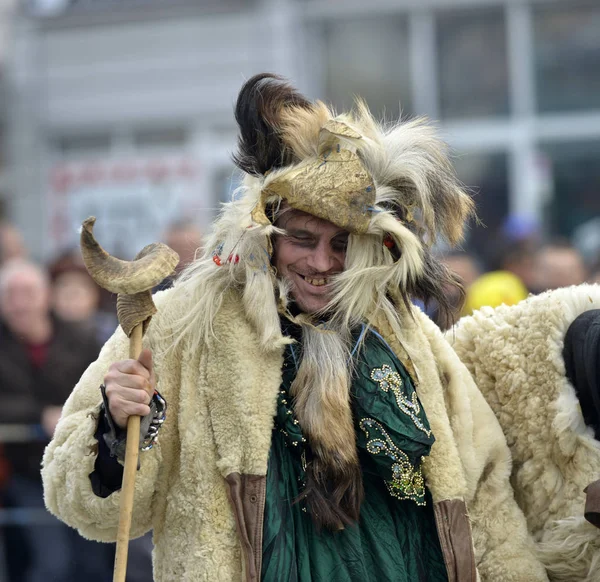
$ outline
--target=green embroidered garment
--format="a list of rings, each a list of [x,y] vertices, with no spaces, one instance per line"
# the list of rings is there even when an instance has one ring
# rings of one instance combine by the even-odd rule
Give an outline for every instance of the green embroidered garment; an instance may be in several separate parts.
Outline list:
[[[408,373],[383,340],[373,332],[368,332],[360,349],[355,355],[356,371],[352,386],[352,405],[365,494],[358,523],[339,532],[317,531],[303,502],[295,503],[302,491],[304,483],[304,453],[306,442],[294,414],[289,389],[297,371],[299,345],[287,346],[268,467],[263,544],[262,582],[447,582],[447,576],[434,519],[431,498],[424,484],[420,468],[421,458],[429,453],[434,438]]]

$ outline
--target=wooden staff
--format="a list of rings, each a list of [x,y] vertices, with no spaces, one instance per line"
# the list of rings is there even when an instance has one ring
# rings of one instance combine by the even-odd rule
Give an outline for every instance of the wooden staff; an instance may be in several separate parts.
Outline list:
[[[133,261],[123,261],[111,256],[102,249],[93,236],[94,216],[83,222],[81,233],[81,249],[86,268],[97,284],[113,293],[117,293],[117,314],[119,323],[129,339],[129,359],[138,359],[142,349],[143,334],[156,310],[152,298],[152,289],[173,272],[179,261],[179,255],[163,243],[154,243],[143,248]],[[127,435],[123,478],[121,491],[119,520],[113,582],[125,582],[129,539],[132,517],[136,474],[139,454],[140,428],[140,416],[129,416],[127,424]]]

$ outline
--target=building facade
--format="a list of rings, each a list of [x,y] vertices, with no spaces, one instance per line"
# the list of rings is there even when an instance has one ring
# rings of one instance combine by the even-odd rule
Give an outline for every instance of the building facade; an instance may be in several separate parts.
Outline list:
[[[473,189],[483,227],[472,227],[469,242],[476,247],[492,239],[510,215],[541,223],[549,235],[577,236],[592,219],[600,217],[600,129],[600,4],[587,0],[228,0],[185,1],[135,0],[31,0],[15,22],[11,55],[7,63],[8,95],[5,148],[10,162],[5,204],[13,221],[22,228],[35,256],[46,258],[76,241],[76,227],[89,213],[98,215],[99,239],[112,251],[128,257],[142,245],[156,239],[170,220],[191,215],[206,226],[237,181],[230,156],[235,147],[234,98],[244,80],[256,72],[273,71],[288,77],[308,96],[324,98],[339,107],[350,107],[349,95],[362,95],[377,114],[390,118],[425,114],[437,121],[456,154],[458,174]]]

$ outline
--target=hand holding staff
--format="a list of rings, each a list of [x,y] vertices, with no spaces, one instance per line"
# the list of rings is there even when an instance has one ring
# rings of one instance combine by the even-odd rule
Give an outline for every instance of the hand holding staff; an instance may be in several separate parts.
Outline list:
[[[93,237],[94,216],[83,222],[81,234],[81,247],[84,262],[91,276],[101,287],[118,294],[117,303],[117,314],[120,325],[130,340],[129,351],[129,358],[137,359],[141,352],[143,334],[156,310],[152,298],[152,289],[165,278],[172,274],[179,260],[178,254],[162,243],[155,243],[147,246],[135,257],[134,261],[123,261],[111,256],[102,249]],[[132,516],[135,480],[139,451],[140,416],[129,416],[127,423],[127,436],[116,552],[113,582],[125,582],[129,536]]]

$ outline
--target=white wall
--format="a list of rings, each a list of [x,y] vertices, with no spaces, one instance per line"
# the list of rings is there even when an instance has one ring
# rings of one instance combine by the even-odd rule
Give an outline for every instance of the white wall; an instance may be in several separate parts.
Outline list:
[[[268,69],[273,65],[271,35],[256,14],[210,16],[193,20],[169,20],[161,22],[130,23],[119,26],[45,31],[40,39],[40,51],[43,56],[41,75],[45,91],[45,118],[51,128],[65,128],[92,125],[131,123],[147,123],[154,120],[229,115],[236,93],[244,79],[258,70]]]

